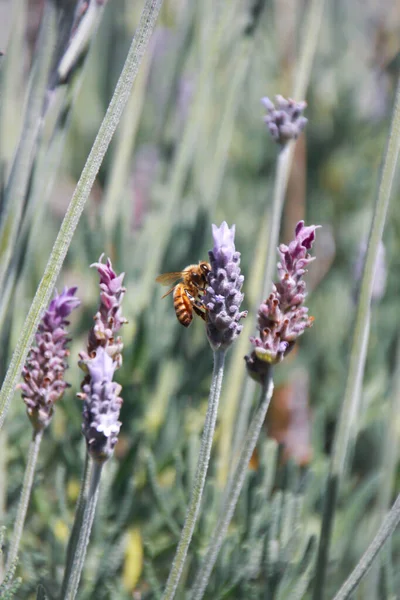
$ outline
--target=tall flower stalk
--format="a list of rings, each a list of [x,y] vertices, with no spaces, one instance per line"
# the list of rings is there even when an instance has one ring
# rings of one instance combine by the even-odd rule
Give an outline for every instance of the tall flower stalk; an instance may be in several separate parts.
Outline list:
[[[260,254],[265,257],[265,263],[263,269],[261,297],[266,297],[271,285],[275,263],[275,249],[278,244],[281,220],[285,197],[294,151],[294,143],[306,126],[308,120],[302,115],[307,105],[304,101],[299,102],[277,95],[274,105],[268,97],[263,98],[262,102],[267,111],[264,120],[270,135],[278,149],[277,155],[272,206],[268,212],[268,219],[262,228],[263,238],[267,238],[267,248]],[[235,433],[234,446],[234,452],[237,450],[243,438],[255,390],[254,383],[251,379],[247,379],[244,384],[243,396]],[[227,457],[228,440],[225,435],[225,449],[222,456]],[[221,472],[220,481],[224,482],[226,474]],[[226,468],[226,458],[221,463],[221,468]],[[260,268],[256,260],[257,272]],[[260,297],[254,301],[259,304]],[[241,380],[236,388],[240,389]]]
[[[243,354],[248,350],[245,345],[247,337],[251,333],[250,324],[248,330],[235,347],[232,358],[226,395],[229,403],[225,412],[224,424],[222,425],[219,448],[219,463],[218,478],[221,485],[225,483],[227,477],[230,458],[239,449],[244,437],[255,392],[254,382],[249,379],[245,380],[240,367]],[[273,254],[277,245],[282,211],[279,206],[284,202],[288,179],[294,155],[294,143],[288,145],[287,151],[279,152],[277,158],[273,203],[272,207],[268,206],[265,211],[264,219],[259,232],[258,241],[254,255],[253,267],[250,277],[249,290],[256,290],[254,300],[255,311],[261,299],[265,297],[269,291],[273,272],[273,266],[267,265],[268,257]],[[292,97],[299,99],[306,98],[311,74],[312,66],[318,42],[324,10],[325,0],[311,0],[306,8],[301,29],[301,39],[295,71],[295,78]],[[272,235],[276,235],[276,241],[272,243]]]
[[[104,265],[101,256],[99,262],[93,264],[97,269],[100,276],[100,307],[94,318],[94,324],[89,333],[87,350],[80,353],[80,366],[86,374],[81,386],[82,392],[77,396],[84,401],[82,431],[86,441],[88,455],[85,465],[85,475],[68,548],[62,592],[62,597],[71,600],[76,596],[84,564],[96,507],[103,464],[112,456],[118,437],[121,425],[119,414],[122,403],[120,396],[121,386],[113,381],[114,372],[121,366],[123,343],[117,333],[126,320],[122,315],[121,304],[126,290],[122,285],[124,274],[116,275],[109,258]]]
[[[212,442],[215,428],[222,385],[226,351],[239,335],[243,327],[239,321],[246,316],[247,312],[241,312],[240,308],[243,298],[241,290],[244,279],[240,272],[240,253],[236,251],[234,242],[235,226],[229,228],[225,221],[219,228],[213,224],[212,230],[214,243],[213,250],[209,252],[211,270],[209,274],[208,283],[203,302],[206,309],[206,328],[209,341],[214,354],[214,364],[206,417],[197,466],[192,489],[191,497],[182,532],[163,596],[163,600],[171,600],[175,595],[180,579],[199,512],[211,453]]]
[[[60,400],[69,384],[64,380],[65,371],[68,367],[67,360],[69,353],[67,346],[68,341],[66,327],[69,323],[66,317],[81,303],[75,296],[76,288],[65,288],[61,294],[56,294],[49,306],[42,319],[36,334],[36,344],[32,347],[26,363],[22,373],[24,382],[18,386],[21,390],[23,399],[27,408],[27,413],[33,428],[33,436],[28,453],[28,459],[9,552],[7,559],[7,568],[11,567],[17,557],[21,538],[32,489],[35,470],[41,442],[45,428],[49,426],[53,415],[55,403]]]
[[[379,255],[379,249],[382,237],[400,149],[400,83],[399,81],[396,95],[396,99],[388,141],[381,169],[378,193],[371,225],[361,284],[353,334],[345,391],[334,439],[330,468],[325,493],[325,502],[322,520],[313,599],[317,600],[321,599],[325,583],[326,569],[329,556],[330,541],[340,483],[345,474],[349,454],[353,447],[357,429],[357,421],[359,416],[361,392],[369,334],[370,318],[370,309],[376,265]]]
[[[248,466],[255,447],[267,413],[273,391],[272,369],[271,367],[261,388],[260,399],[256,411],[250,423],[233,476],[229,482],[226,491],[226,499],[220,512],[219,518],[208,546],[198,573],[196,576],[190,596],[191,600],[200,600],[204,595],[211,573],[213,569],[233,515],[248,471]]]
[[[274,366],[283,360],[293,347],[297,339],[312,323],[312,318],[308,316],[308,310],[304,305],[306,295],[303,277],[306,271],[306,267],[313,259],[309,253],[315,238],[316,225],[306,227],[302,220],[296,225],[295,238],[288,246],[280,245],[279,252],[281,260],[278,265],[279,282],[273,285],[273,290],[265,302],[261,304],[258,314],[258,335],[249,339],[255,349],[250,356],[245,357],[248,373],[261,387],[260,399],[244,440],[240,455],[224,494],[224,502],[201,566],[195,580],[190,597],[194,600],[200,600],[203,596],[233,515],[248,471],[248,466],[253,453],[268,410],[273,391],[272,371]]]

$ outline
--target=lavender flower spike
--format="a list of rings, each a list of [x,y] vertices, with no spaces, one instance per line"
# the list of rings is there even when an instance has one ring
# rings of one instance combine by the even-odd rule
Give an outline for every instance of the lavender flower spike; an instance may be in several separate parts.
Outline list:
[[[297,102],[291,99],[286,99],[280,95],[276,95],[276,107],[268,97],[264,97],[261,101],[267,110],[264,120],[274,141],[284,147],[290,140],[297,139],[307,124],[307,120],[302,114],[307,105],[305,101]]]
[[[49,425],[53,414],[54,403],[61,398],[69,384],[64,381],[64,372],[68,368],[67,359],[69,352],[67,345],[68,341],[66,327],[69,323],[66,318],[80,303],[79,299],[75,297],[76,287],[66,288],[60,295],[56,293],[40,323],[35,337],[36,345],[32,347],[26,363],[22,372],[24,382],[18,386],[21,390],[23,399],[27,407],[27,412],[35,431],[40,431]]]
[[[259,336],[249,338],[255,349],[251,355],[245,357],[249,374],[258,381],[263,382],[269,371],[269,366],[278,363],[289,353],[298,337],[313,324],[313,317],[308,317],[308,309],[303,305],[306,297],[306,285],[303,279],[307,266],[314,258],[308,253],[315,239],[315,231],[319,226],[313,225],[306,227],[301,220],[297,225],[295,231],[295,238],[288,246],[281,244],[278,250],[281,258],[277,265],[279,281],[273,285],[271,294],[260,307],[258,313],[258,324]]]
[[[121,338],[116,336],[116,334],[124,323],[128,321],[122,316],[121,307],[122,301],[126,290],[122,285],[124,273],[117,275],[113,269],[109,258],[104,265],[102,262],[103,255],[100,255],[99,262],[91,264],[91,267],[96,267],[100,276],[100,307],[94,318],[95,324],[89,333],[88,344],[88,355],[94,353],[98,347],[102,347],[106,349],[109,354],[120,368],[122,361],[122,355],[121,357],[122,345]]]
[[[90,265],[96,267],[100,276],[100,307],[94,318],[95,323],[89,333],[87,352],[81,352],[79,365],[86,374],[81,386],[82,392],[77,396],[84,400],[82,431],[86,439],[88,451],[94,460],[99,463],[106,461],[112,455],[117,439],[121,424],[118,419],[122,400],[119,396],[122,387],[112,381],[114,373],[122,364],[122,352],[123,346],[121,338],[116,335],[121,326],[128,321],[122,316],[121,305],[126,290],[122,285],[124,274],[117,275],[113,269],[110,259],[102,263],[103,254],[97,263]]]
[[[120,385],[112,381],[117,365],[104,348],[99,347],[96,352],[96,356],[86,361],[89,376],[83,386],[80,396],[84,401],[82,430],[86,440],[88,451],[94,460],[101,463],[110,458],[116,445],[121,425],[119,416],[122,400],[119,396],[121,389]]]
[[[239,311],[244,296],[241,291],[244,278],[240,273],[240,253],[236,251],[234,242],[235,230],[235,224],[230,229],[225,221],[218,227],[212,224],[212,231],[214,243],[213,250],[209,252],[211,270],[208,279],[208,285],[204,298],[204,303],[207,310],[207,335],[213,350],[228,348],[240,333],[243,327],[238,321],[247,315],[247,311]]]

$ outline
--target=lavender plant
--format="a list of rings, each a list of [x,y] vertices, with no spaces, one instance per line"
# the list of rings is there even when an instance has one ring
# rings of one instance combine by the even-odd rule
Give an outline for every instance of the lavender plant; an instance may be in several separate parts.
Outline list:
[[[211,268],[208,278],[208,286],[205,293],[203,302],[206,309],[206,326],[207,336],[214,355],[214,364],[207,411],[197,466],[193,484],[190,502],[187,511],[185,521],[176,553],[170,572],[163,597],[165,600],[174,598],[180,579],[200,508],[210,457],[217,416],[219,400],[221,392],[226,352],[239,335],[243,327],[239,322],[248,313],[239,310],[243,299],[241,291],[244,279],[240,271],[240,253],[236,251],[234,240],[235,234],[235,225],[229,228],[225,220],[220,227],[212,225],[213,247],[209,254]]]
[[[69,245],[65,280],[78,283],[86,305],[91,301],[82,267],[105,248],[126,273],[133,291],[123,299],[130,325],[124,328],[124,369],[117,372],[124,394],[115,381],[119,342],[110,342],[101,314],[96,321],[99,335],[80,357],[85,376],[81,391],[87,464],[66,564],[69,574],[82,547],[78,536],[95,512],[88,502],[93,465],[108,465],[79,593],[84,598],[161,598],[193,489],[204,421],[202,398],[208,393],[209,353],[201,322],[187,333],[165,314],[153,289],[154,277],[164,266],[174,270],[188,255],[203,256],[209,223],[220,215],[237,223],[242,245],[241,269],[244,273],[251,320],[235,320],[241,308],[222,294],[218,277],[203,299],[219,310],[204,326],[216,352],[226,344],[218,323],[230,323],[235,336],[224,381],[225,397],[215,436],[220,451],[209,466],[193,537],[175,596],[189,596],[223,506],[222,487],[227,477],[231,487],[257,387],[273,370],[276,393],[250,465],[205,595],[215,598],[259,598],[301,600],[324,571],[323,597],[354,594],[372,559],[376,580],[362,581],[358,594],[367,600],[396,597],[399,582],[398,504],[380,530],[379,526],[395,501],[398,452],[395,445],[397,393],[394,352],[398,311],[398,206],[393,204],[384,241],[389,275],[385,291],[365,313],[366,290],[396,160],[397,126],[393,124],[389,150],[360,294],[355,297],[348,258],[357,255],[371,209],[367,192],[374,188],[376,161],[385,138],[385,124],[397,75],[388,40],[397,29],[398,7],[377,6],[356,12],[348,2],[341,11],[323,13],[324,0],[310,0],[303,11],[292,11],[287,3],[241,2],[212,3],[168,2],[125,114],[126,119],[105,161],[71,245],[71,237],[138,64],[160,3],[148,1],[140,24],[141,5],[119,2],[57,2],[63,11],[33,51],[39,7],[55,7],[49,2],[9,3],[15,19],[0,19],[1,47],[0,166],[0,205],[5,225],[7,204],[20,213],[21,219],[1,228],[0,254],[9,256],[0,303],[1,369],[6,370],[9,348],[17,348],[0,400],[6,408],[37,325]],[[74,403],[66,403],[44,435],[40,473],[18,567],[21,589],[0,562],[0,597],[57,597],[72,507],[78,494],[80,421]],[[327,225],[318,233],[314,252],[318,257],[307,283],[318,328],[302,338],[302,352],[291,352],[294,334],[300,335],[311,324],[309,315],[278,290],[281,273],[270,298],[279,234],[285,241],[307,210]],[[14,515],[23,476],[24,448],[31,430],[16,402],[0,434],[0,521],[8,527]],[[345,381],[349,356],[352,371],[334,445],[334,464],[340,471],[340,502],[336,502],[331,534],[321,536],[321,548],[329,546],[324,568],[314,566],[315,530],[323,497],[335,497],[324,487],[333,428],[340,413],[340,382]],[[298,445],[304,432],[296,411],[301,404],[307,430],[312,429],[310,464],[298,470],[271,439],[272,422],[281,407],[288,406],[291,441]],[[66,205],[64,194],[80,171],[106,107],[125,52],[135,31],[135,49],[107,117],[73,200],[77,212],[69,211],[48,268],[44,269]],[[295,120],[304,118],[287,99],[268,102],[264,129],[254,103],[269,84],[298,100],[308,99],[310,135],[286,141]],[[43,68],[55,37],[57,46],[40,140],[31,144],[39,121],[33,116],[44,88]],[[350,349],[347,343],[354,305],[363,333]],[[151,156],[143,187],[133,166],[143,152]],[[310,75],[320,30],[328,28],[331,35]],[[44,273],[30,321],[23,325],[23,310]],[[378,530],[379,535],[342,590],[341,586]],[[68,13],[72,24],[72,3],[78,7],[71,35],[61,16]],[[31,63],[32,101],[22,102]],[[136,399],[124,405],[124,427],[118,417],[121,395]],[[242,362],[251,332],[254,336],[246,370]],[[88,29],[93,42],[86,61],[82,60]],[[93,36],[95,22],[106,4],[101,24]],[[68,379],[76,389],[79,384],[72,369]],[[324,60],[331,44],[335,49],[330,61]],[[77,334],[71,351],[82,346]],[[376,553],[387,538],[381,558]]]
[[[301,220],[295,228],[295,239],[287,246],[282,244],[278,249],[281,259],[278,265],[279,282],[273,286],[273,291],[265,303],[261,304],[258,315],[258,327],[260,336],[249,339],[255,348],[250,356],[245,357],[248,372],[261,386],[261,393],[259,403],[249,426],[232,479],[228,483],[218,521],[192,588],[192,597],[197,600],[203,597],[205,591],[223,541],[234,513],[239,496],[247,473],[249,462],[256,446],[268,409],[273,391],[272,368],[284,358],[293,346],[297,339],[312,322],[311,318],[307,316],[308,309],[304,306],[305,296],[305,283],[303,279],[307,266],[312,259],[308,252],[314,243],[316,226],[305,227]]]
[[[28,452],[28,459],[9,552],[7,559],[7,568],[10,569],[16,560],[31,494],[36,465],[44,430],[49,426],[53,415],[55,403],[60,400],[69,384],[64,380],[64,375],[68,365],[67,360],[69,353],[67,346],[68,341],[66,327],[69,323],[67,317],[81,303],[75,295],[77,288],[67,288],[60,294],[56,293],[41,321],[35,337],[36,343],[31,349],[22,374],[24,382],[18,386],[21,390],[22,396],[27,408],[27,413],[33,428],[33,437]]]
[[[126,321],[122,314],[121,304],[126,290],[122,285],[124,274],[117,275],[109,258],[104,265],[101,256],[98,263],[91,265],[97,268],[100,278],[100,307],[94,318],[95,322],[89,333],[87,351],[80,353],[80,365],[86,374],[82,384],[82,392],[77,396],[84,401],[82,431],[86,441],[88,456],[85,466],[85,472],[79,504],[76,511],[76,518],[70,539],[62,592],[65,598],[75,599],[78,588],[95,513],[98,491],[103,464],[112,456],[121,426],[119,416],[122,400],[119,396],[122,387],[113,381],[114,372],[122,365],[122,340],[117,334],[121,327]]]
[[[257,263],[256,273],[261,267],[264,271],[261,293],[264,298],[269,291],[273,273],[275,250],[278,243],[278,239],[286,190],[293,154],[293,144],[307,124],[307,120],[303,115],[306,105],[305,101],[297,102],[291,99],[286,99],[279,95],[275,97],[277,108],[268,97],[263,97],[262,102],[267,110],[267,114],[264,119],[272,138],[278,147],[272,209],[267,211],[267,229],[262,227],[261,236],[267,239],[267,246],[265,255],[260,252],[256,258]],[[236,428],[234,444],[237,450],[243,436],[254,393],[254,383],[250,380],[245,380],[244,385],[240,414]],[[245,349],[240,348],[241,352],[239,357],[239,347],[234,360],[237,364]],[[237,391],[240,387],[241,379],[236,383]],[[225,459],[221,460],[222,465],[228,459],[225,454]],[[259,303],[259,297],[255,302]],[[264,245],[264,238],[261,243]]]

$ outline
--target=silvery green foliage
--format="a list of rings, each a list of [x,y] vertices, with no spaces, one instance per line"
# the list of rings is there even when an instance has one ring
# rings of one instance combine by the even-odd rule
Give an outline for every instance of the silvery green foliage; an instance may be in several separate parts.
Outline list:
[[[226,349],[233,343],[244,327],[238,322],[247,315],[247,311],[240,311],[240,306],[245,296],[241,293],[244,278],[240,270],[240,253],[236,251],[234,240],[235,234],[235,224],[230,229],[225,221],[218,227],[213,224],[212,229],[214,244],[213,249],[209,253],[211,268],[208,278],[208,285],[204,298],[204,303],[207,309],[207,333],[209,341],[213,349]]]
[[[233,598],[262,597],[283,599],[289,581],[291,585],[299,582],[312,562],[315,549],[315,540],[305,533],[305,516],[303,512],[303,495],[296,472],[291,472],[293,465],[285,465],[283,478],[284,484],[282,489],[276,488],[282,475],[277,468],[277,446],[275,442],[263,440],[259,445],[259,463],[257,471],[249,473],[229,532],[225,540],[204,597],[222,597]]]

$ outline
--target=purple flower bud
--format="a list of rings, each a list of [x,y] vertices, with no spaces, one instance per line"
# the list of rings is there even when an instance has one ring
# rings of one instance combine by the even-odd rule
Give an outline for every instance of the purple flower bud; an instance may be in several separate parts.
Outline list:
[[[88,355],[90,356],[100,346],[107,349],[107,351],[119,367],[122,362],[122,345],[121,338],[116,335],[121,326],[128,321],[122,316],[121,305],[126,290],[122,285],[124,274],[117,275],[112,268],[112,264],[109,258],[105,264],[102,263],[103,254],[97,263],[92,264],[91,267],[96,267],[100,276],[100,307],[94,318],[95,324],[89,333],[88,342]]]
[[[86,361],[89,376],[83,386],[80,396],[84,401],[82,430],[86,440],[88,451],[94,460],[98,462],[103,462],[110,458],[116,445],[121,425],[119,416],[122,400],[119,396],[122,387],[113,381],[113,376],[117,365],[104,348],[100,346],[96,352],[96,356]]]
[[[247,315],[247,311],[241,312],[239,310],[244,297],[241,291],[244,278],[240,273],[240,253],[236,251],[234,242],[235,230],[235,224],[230,229],[225,221],[218,227],[212,224],[212,231],[214,243],[213,250],[209,252],[211,270],[208,277],[208,285],[204,297],[204,304],[207,309],[207,333],[210,344],[214,350],[228,348],[240,333],[243,327],[238,321]]]
[[[48,426],[52,418],[54,403],[61,398],[69,384],[64,381],[64,373],[67,368],[67,358],[69,354],[67,347],[68,338],[65,328],[69,323],[66,318],[80,303],[79,299],[74,296],[77,287],[65,288],[61,294],[56,294],[42,318],[35,336],[36,345],[31,348],[28,358],[22,372],[24,382],[18,386],[21,390],[23,399],[27,407],[27,412],[35,430],[38,431]]]
[[[307,120],[302,114],[307,105],[305,101],[297,102],[291,99],[285,99],[280,95],[276,95],[276,107],[267,96],[261,100],[267,111],[267,115],[263,118],[274,141],[284,147],[290,140],[297,139],[307,124]]]
[[[288,246],[281,244],[278,250],[281,258],[277,265],[279,278],[279,282],[273,285],[273,291],[265,302],[261,304],[258,313],[258,325],[259,337],[249,338],[254,347],[253,353],[245,358],[249,374],[258,381],[263,382],[269,371],[270,365],[280,362],[292,349],[296,340],[313,322],[313,317],[308,317],[308,309],[303,306],[306,295],[303,277],[306,271],[306,267],[313,259],[308,253],[315,239],[315,231],[319,226],[304,227],[304,222],[300,221],[297,225],[295,231],[295,238]]]

